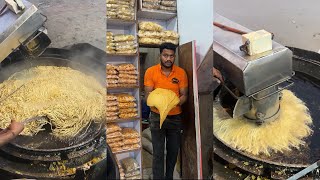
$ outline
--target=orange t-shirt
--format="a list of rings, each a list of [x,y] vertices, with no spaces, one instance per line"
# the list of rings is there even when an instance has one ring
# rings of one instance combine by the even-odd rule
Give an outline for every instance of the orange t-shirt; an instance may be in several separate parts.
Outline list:
[[[153,87],[153,89],[160,88],[167,89],[171,90],[176,93],[179,98],[180,96],[180,88],[184,88],[188,87],[188,81],[186,73],[183,69],[175,65],[173,65],[172,70],[168,77],[162,72],[160,63],[158,64],[147,69],[147,70],[144,77],[144,85],[149,87]],[[168,115],[177,115],[181,113],[181,109],[180,105],[178,105],[170,111]],[[159,114],[159,111],[154,107],[152,107],[151,110],[152,111]]]

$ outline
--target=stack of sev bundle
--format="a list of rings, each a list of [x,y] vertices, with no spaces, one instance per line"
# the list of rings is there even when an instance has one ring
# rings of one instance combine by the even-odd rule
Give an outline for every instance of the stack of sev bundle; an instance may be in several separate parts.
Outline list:
[[[142,0],[142,7],[147,9],[156,10],[160,10],[169,12],[174,13],[177,11],[177,4],[176,0]]]
[[[138,111],[137,107],[136,98],[133,96],[129,94],[107,94],[107,109],[106,114],[107,118],[106,119],[107,123],[110,122],[114,122],[119,119],[125,119],[136,118],[138,115]]]
[[[175,13],[177,10],[177,4],[176,0],[161,0],[160,5],[160,10],[171,12]]]
[[[140,136],[138,132],[134,129],[130,128],[123,128],[121,132],[123,137],[123,145],[122,149],[125,150],[132,150],[140,148]]]
[[[113,95],[107,94],[107,106],[106,115],[106,119],[107,123],[109,121],[114,121],[118,119],[119,118],[118,114],[119,116],[119,109],[118,105],[117,96]]]
[[[123,136],[121,131],[121,127],[118,124],[114,123],[108,123],[107,126],[106,130],[107,134],[107,143],[110,147],[113,153],[118,152],[122,150],[123,142]]]
[[[109,31],[107,33],[106,39],[107,37],[106,41],[107,43],[106,50],[107,54],[114,54],[117,52],[115,51],[116,49],[114,41],[113,33]]]
[[[121,64],[116,66],[116,65],[107,64],[107,73],[106,71],[107,77],[107,88],[122,87],[130,87],[137,86],[138,82],[138,73],[136,67],[132,64]]]
[[[138,45],[137,47],[136,39],[134,35],[122,34],[116,34],[118,35],[114,35],[114,40],[116,52],[116,54],[136,54]]]
[[[174,45],[178,45],[179,41],[179,35],[177,32],[168,30],[164,30],[164,28],[160,25],[154,22],[146,21],[144,21],[139,23],[139,33],[138,31],[139,42],[140,44],[151,45],[159,45],[166,42],[176,44]]]
[[[137,111],[137,105],[135,101],[136,101],[135,97],[128,94],[121,94],[117,95],[117,96],[119,107],[119,116],[121,119],[125,119],[134,118],[138,116]]]
[[[163,31],[162,34],[162,42],[165,43],[165,42],[172,43],[176,45],[178,45],[179,41],[179,34],[177,32],[173,31]]]
[[[159,45],[163,42],[161,40],[162,35],[161,32],[163,31],[163,27],[160,25],[154,22],[146,21],[139,23],[139,30],[138,34],[139,38],[139,44],[150,44]]]
[[[134,20],[135,16],[134,9],[135,11],[135,0],[106,0],[107,14],[107,18],[109,19],[113,19],[130,20]]]
[[[119,85],[120,87],[127,86],[133,86],[137,85],[138,74],[137,71],[136,67],[132,64],[121,64],[118,66],[119,76]]]
[[[142,3],[142,7],[147,9],[156,10],[160,9],[160,0],[143,0]]]
[[[112,152],[115,153],[122,151],[130,150],[134,150],[140,148],[140,137],[139,132],[134,129],[130,128],[121,128],[118,124],[114,123],[108,123],[107,126],[107,143],[111,148]]]
[[[107,34],[107,45],[106,50],[107,54],[136,54],[138,45],[137,45],[135,36],[134,35],[124,34],[118,34],[114,35],[113,33],[108,31]]]
[[[109,64],[107,64],[107,70],[106,74],[107,78],[107,87],[117,87],[119,78],[117,68],[117,66]]]

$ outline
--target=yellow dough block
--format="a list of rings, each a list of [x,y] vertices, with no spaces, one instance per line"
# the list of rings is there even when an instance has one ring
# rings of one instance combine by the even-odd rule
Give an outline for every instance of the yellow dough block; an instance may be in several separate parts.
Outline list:
[[[253,55],[259,54],[267,51],[272,50],[272,34],[264,30],[260,30],[258,31],[252,32],[242,35],[242,40],[244,45],[248,40],[250,42],[248,46],[248,53],[250,56]]]

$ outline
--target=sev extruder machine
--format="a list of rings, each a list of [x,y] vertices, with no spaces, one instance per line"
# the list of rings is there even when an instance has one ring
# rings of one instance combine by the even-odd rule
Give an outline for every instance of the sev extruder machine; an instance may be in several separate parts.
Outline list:
[[[248,50],[249,42],[243,43],[241,35],[252,31],[217,14],[215,20],[213,50],[214,67],[221,71],[226,82],[221,85],[218,97],[213,104],[218,113],[227,112],[230,118],[242,117],[250,123],[254,123],[258,126],[277,121],[282,110],[280,103],[283,89],[289,89],[307,104],[313,119],[313,134],[303,139],[307,144],[299,149],[294,148],[290,151],[284,152],[273,152],[271,156],[259,155],[254,155],[231,146],[214,133],[214,145],[213,149],[214,157],[221,159],[247,172],[254,174],[276,179],[280,179],[287,178],[291,176],[315,162],[319,159],[319,151],[320,147],[315,138],[319,135],[318,129],[319,125],[317,118],[319,114],[315,108],[319,103],[315,101],[316,95],[320,93],[319,86],[319,80],[320,76],[316,72],[319,67],[319,63],[313,60],[297,58],[290,49],[273,41],[271,50],[254,55],[248,55]],[[317,166],[313,169],[313,174],[319,173]],[[278,138],[278,134],[274,134],[274,138]]]

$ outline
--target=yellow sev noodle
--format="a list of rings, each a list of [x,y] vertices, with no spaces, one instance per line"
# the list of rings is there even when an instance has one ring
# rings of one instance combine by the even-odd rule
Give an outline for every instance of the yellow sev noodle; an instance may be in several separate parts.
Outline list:
[[[7,80],[0,84],[0,99],[5,97],[25,83],[20,89],[0,104],[0,128],[5,128],[10,124],[11,120],[22,121],[28,118],[39,116],[47,116],[48,119],[44,118],[27,124],[22,134],[31,136],[43,130],[42,126],[48,123],[51,125],[53,135],[61,139],[75,136],[79,132],[93,121],[103,121],[105,114],[105,89],[96,79],[81,72],[67,67],[43,66],[39,66],[34,68],[28,69],[14,74]]]
[[[281,113],[278,119],[272,122],[263,124],[260,127],[241,118],[229,119],[224,119],[223,116],[218,114],[216,109],[214,109],[214,114],[213,129],[215,134],[227,144],[240,150],[245,151],[254,155],[261,155],[263,154],[269,156],[271,152],[280,152],[289,151],[293,148],[298,148],[302,145],[306,145],[302,138],[308,137],[312,132],[310,126],[312,123],[312,119],[305,104],[290,91],[288,90],[284,90],[282,99],[280,103]]]

